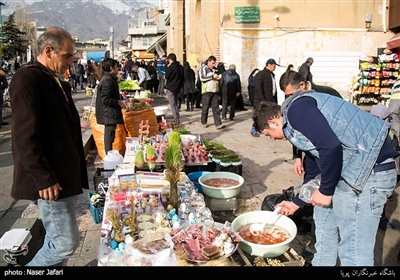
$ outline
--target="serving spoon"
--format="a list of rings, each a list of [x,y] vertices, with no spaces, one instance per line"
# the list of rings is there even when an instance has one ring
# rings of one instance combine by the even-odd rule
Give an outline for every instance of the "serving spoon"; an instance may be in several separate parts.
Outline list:
[[[270,224],[268,223],[279,214],[276,213],[280,211],[282,207],[280,206],[278,206],[273,212],[271,216],[270,216],[268,220],[262,223],[255,223],[251,224],[250,228],[250,232],[254,234],[262,234],[264,231],[264,226],[265,228],[266,224]]]

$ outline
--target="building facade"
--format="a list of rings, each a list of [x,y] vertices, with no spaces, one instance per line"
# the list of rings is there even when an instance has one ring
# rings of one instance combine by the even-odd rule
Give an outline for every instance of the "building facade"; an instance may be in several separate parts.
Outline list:
[[[188,60],[192,66],[199,66],[210,55],[214,55],[227,65],[234,63],[242,80],[243,91],[247,90],[247,78],[254,68],[264,68],[266,60],[273,57],[281,67],[276,68],[277,81],[289,64],[293,64],[296,70],[308,57],[314,57],[314,63],[311,68],[315,83],[333,86],[345,96],[349,94],[351,76],[358,72],[359,60],[368,56],[376,56],[378,48],[386,47],[386,43],[395,34],[388,29],[388,20],[390,0],[367,0],[331,1],[327,0],[315,1],[308,0],[300,1],[291,0],[275,1],[260,0],[236,1],[177,0],[170,3],[170,26],[167,26],[167,52],[175,52],[180,61]],[[284,96],[280,93],[281,101]]]

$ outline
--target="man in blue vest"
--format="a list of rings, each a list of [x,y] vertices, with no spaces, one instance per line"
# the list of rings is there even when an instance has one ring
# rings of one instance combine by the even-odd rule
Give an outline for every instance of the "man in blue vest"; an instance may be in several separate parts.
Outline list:
[[[158,90],[157,89],[158,96],[160,96],[164,94],[165,80],[165,76],[167,64],[166,62],[167,58],[167,55],[163,55],[156,63],[156,67],[158,80],[159,81]]]
[[[253,117],[255,127],[258,131],[272,139],[287,139],[296,147],[309,155],[311,159],[307,168],[320,174],[321,178],[319,189],[315,190],[307,202],[302,201],[297,194],[292,202],[286,201],[276,205],[283,208],[277,213],[291,215],[307,203],[311,203],[314,207],[315,232],[316,236],[315,253],[312,262],[312,266],[336,266],[338,259],[342,266],[374,266],[374,249],[379,221],[385,204],[395,187],[397,174],[394,158],[400,155],[391,145],[388,136],[390,124],[381,120],[352,104],[340,98],[323,93],[298,89],[299,85],[293,83],[298,73],[292,76],[288,70],[280,78],[280,87],[286,95],[293,94],[283,102],[282,106],[272,102],[264,101],[256,110]],[[313,178],[305,178],[305,181]]]

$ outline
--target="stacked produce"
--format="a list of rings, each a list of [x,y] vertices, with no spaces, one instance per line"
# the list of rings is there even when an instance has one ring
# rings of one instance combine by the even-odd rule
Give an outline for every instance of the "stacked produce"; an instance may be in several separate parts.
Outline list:
[[[120,92],[121,91],[131,91],[140,90],[140,85],[139,87],[138,81],[134,80],[126,80],[124,81],[123,81],[118,84]]]

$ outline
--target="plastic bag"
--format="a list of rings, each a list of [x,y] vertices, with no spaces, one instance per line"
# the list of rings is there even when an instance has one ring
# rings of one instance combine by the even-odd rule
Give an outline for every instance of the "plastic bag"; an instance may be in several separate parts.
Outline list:
[[[271,194],[266,196],[263,201],[261,208],[261,210],[274,211],[274,209],[275,205],[283,201],[292,201],[295,195],[293,186],[290,187],[286,189],[283,189],[281,194]]]
[[[311,197],[314,191],[320,187],[320,185],[321,177],[320,174],[313,179],[302,185],[299,191],[299,198],[305,202],[308,203],[310,203]]]

